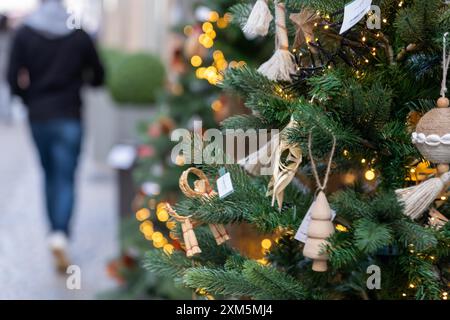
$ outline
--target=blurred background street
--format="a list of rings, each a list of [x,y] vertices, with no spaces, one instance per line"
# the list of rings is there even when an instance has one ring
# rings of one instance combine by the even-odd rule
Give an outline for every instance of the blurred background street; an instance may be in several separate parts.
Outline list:
[[[0,254],[0,299],[91,299],[113,297],[134,297],[134,292],[129,296],[127,269],[119,264],[128,258],[134,261],[140,253],[124,244],[122,233],[127,220],[134,221],[132,202],[138,187],[132,179],[131,166],[136,159],[125,165],[112,156],[112,151],[119,146],[137,147],[141,142],[136,128],[141,121],[149,121],[162,107],[158,99],[164,91],[165,71],[173,53],[173,43],[178,41],[177,37],[170,36],[170,26],[193,15],[188,9],[190,1],[102,0],[63,0],[70,22],[76,28],[82,28],[93,38],[106,71],[106,85],[98,89],[83,90],[83,125],[84,129],[83,148],[76,180],[76,202],[72,223],[72,234],[68,252],[71,263],[81,268],[81,290],[67,290],[66,283],[69,274],[57,274],[49,245],[49,229],[45,203],[44,177],[31,133],[26,109],[20,99],[11,96],[5,80],[13,34],[40,5],[41,0],[2,0],[0,4],[0,15],[7,18],[0,31]],[[139,232],[138,226],[132,225],[129,233],[139,241],[145,240]],[[125,66],[114,75],[114,71],[126,60]],[[145,291],[147,281],[137,281]],[[145,297],[138,289],[136,296]]]
[[[175,203],[182,195],[177,181],[187,165],[181,156],[174,161],[170,156],[173,144],[169,136],[174,129],[183,127],[193,132],[193,123],[201,120],[204,128],[218,127],[220,122],[232,114],[245,112],[241,99],[221,92],[217,85],[222,80],[225,69],[241,67],[252,60],[260,63],[273,49],[262,43],[257,50],[242,44],[247,41],[237,26],[230,25],[231,17],[227,11],[234,1],[156,0],[1,0],[0,5],[0,151],[0,299],[191,299],[191,292],[174,284],[171,276],[161,276],[143,267],[150,249],[157,249],[169,255],[183,249],[175,233],[176,225],[164,208],[164,202]],[[36,138],[31,133],[30,124],[41,123],[32,118],[40,113],[19,99],[21,89],[16,91],[16,96],[10,95],[11,81],[23,86],[22,70],[15,70],[13,80],[6,76],[14,58],[23,53],[11,54],[14,35],[37,9],[52,1],[63,18],[62,31],[83,29],[97,50],[101,66],[95,67],[100,79],[104,68],[103,86],[82,90],[83,104],[80,117],[74,120],[84,128],[82,152],[76,178],[76,202],[71,223],[72,233],[68,246],[64,249],[70,263],[81,268],[81,290],[69,290],[66,286],[66,264],[58,265],[51,239],[55,232],[51,231],[45,201],[44,174],[38,156]],[[256,242],[242,241],[242,249],[256,259],[263,258],[260,243],[264,238],[244,229],[229,230],[236,236],[257,238]],[[48,90],[57,96],[66,94],[65,88],[61,88],[59,79]],[[54,114],[73,107],[72,102],[59,102],[53,108]],[[80,74],[79,70],[67,71],[69,62],[51,75]],[[51,44],[41,30],[30,28],[45,44],[43,51]],[[65,198],[61,190],[47,192],[56,201]],[[47,129],[54,119],[45,119],[43,129]],[[84,54],[80,52],[65,52],[75,56]]]
[[[105,166],[100,166],[94,162],[88,136],[84,155],[82,159],[78,181],[79,191],[79,204],[76,208],[71,256],[74,262],[82,268],[82,290],[66,290],[66,277],[57,275],[53,269],[51,255],[46,244],[47,228],[45,218],[42,185],[38,160],[35,154],[26,122],[22,119],[17,119],[11,125],[0,124],[0,144],[2,148],[2,155],[0,159],[0,200],[0,299],[94,299],[99,292],[109,290],[117,285],[106,273],[104,265],[118,253],[118,216],[115,204],[116,187],[114,172]]]

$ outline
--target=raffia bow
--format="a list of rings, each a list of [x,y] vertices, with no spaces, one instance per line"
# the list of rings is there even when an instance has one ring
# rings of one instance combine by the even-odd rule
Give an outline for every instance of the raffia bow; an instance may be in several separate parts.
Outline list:
[[[274,159],[274,168],[273,175],[268,187],[267,196],[272,196],[272,206],[274,206],[277,200],[279,210],[281,210],[284,198],[284,190],[292,181],[302,161],[302,150],[298,144],[292,144],[287,141],[284,136],[288,130],[293,128],[297,125],[293,117],[288,125],[281,134],[281,140],[275,151],[273,161]],[[287,158],[283,161],[282,159],[283,155],[287,153]]]

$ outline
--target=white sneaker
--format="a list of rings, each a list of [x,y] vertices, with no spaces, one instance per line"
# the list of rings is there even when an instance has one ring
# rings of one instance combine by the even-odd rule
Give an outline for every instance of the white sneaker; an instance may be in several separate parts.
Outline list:
[[[68,245],[68,240],[66,234],[60,231],[58,231],[50,234],[48,238],[48,243],[50,247],[50,249],[54,250],[55,249],[66,250]]]
[[[55,232],[50,235],[48,240],[50,248],[54,257],[55,261],[55,265],[58,271],[59,272],[65,274],[70,264],[69,260],[66,253],[66,250],[68,246],[68,240],[66,235],[62,232]]]

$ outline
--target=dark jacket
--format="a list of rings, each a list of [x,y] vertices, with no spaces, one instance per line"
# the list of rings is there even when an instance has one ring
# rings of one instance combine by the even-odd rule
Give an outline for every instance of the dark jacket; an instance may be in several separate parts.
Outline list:
[[[27,26],[23,26],[16,33],[12,43],[8,75],[8,81],[14,94],[22,98],[29,111],[29,117],[32,122],[64,118],[80,119],[81,115],[81,87],[85,82],[94,86],[102,85],[104,78],[104,71],[93,42],[89,35],[81,30],[77,30],[67,35],[55,38],[48,38]],[[29,75],[29,86],[21,89],[19,78],[20,73],[24,71]]]

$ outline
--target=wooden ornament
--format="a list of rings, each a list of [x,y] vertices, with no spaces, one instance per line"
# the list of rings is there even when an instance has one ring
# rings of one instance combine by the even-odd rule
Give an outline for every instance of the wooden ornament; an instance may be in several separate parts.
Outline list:
[[[166,208],[170,216],[180,223],[182,228],[184,244],[185,244],[186,256],[188,257],[192,257],[196,255],[202,253],[198,243],[196,236],[194,232],[194,227],[191,218],[193,216],[181,216],[169,205],[171,204],[166,203]]]
[[[443,78],[441,86],[441,96],[437,101],[437,107],[431,110],[422,117],[418,123],[415,131],[412,135],[412,141],[425,159],[438,165],[437,170],[440,176],[433,178],[421,183],[417,186],[404,189],[396,190],[397,197],[404,206],[404,213],[412,219],[420,218],[427,209],[443,191],[446,186],[450,181],[450,174],[448,173],[450,160],[450,113],[449,102],[445,95],[447,91],[446,83],[450,60],[450,55],[446,55],[446,38],[449,33],[445,33],[443,40]]]
[[[431,162],[438,164],[446,164],[450,163],[450,108],[442,106],[446,105],[441,102],[441,107],[434,108],[423,116],[418,123],[416,129],[412,136],[413,142],[424,158]]]
[[[441,96],[437,101],[437,108],[434,108],[423,116],[417,125],[416,131],[412,135],[413,142],[424,157],[431,162],[438,164],[450,164],[450,116],[449,99],[445,96],[447,91],[446,83],[447,81],[447,75],[450,63],[450,53],[447,57],[446,50],[446,40],[448,32],[444,34],[443,41],[443,59],[442,63],[443,67],[443,74],[441,86]]]
[[[217,196],[217,193],[213,189],[210,184],[208,179],[204,172],[197,168],[193,167],[183,172],[180,178],[179,183],[180,188],[185,195],[190,198],[200,197],[207,198]],[[217,244],[220,245],[229,240],[231,240],[225,228],[222,224],[209,224],[209,227],[215,239]],[[196,175],[199,179],[194,182],[194,189],[191,188],[188,181],[188,177],[191,173]],[[195,221],[196,226],[201,222]]]
[[[308,227],[307,238],[303,251],[303,255],[313,260],[312,270],[318,272],[324,272],[328,270],[327,261],[328,260],[327,247],[329,243],[327,239],[334,233],[334,226],[332,222],[333,215],[324,191],[326,189],[331,169],[332,160],[334,156],[336,145],[336,139],[333,134],[333,144],[327,166],[325,177],[323,183],[320,181],[315,161],[312,152],[312,134],[310,132],[308,144],[309,155],[312,169],[318,188],[318,194],[311,208],[311,221]]]
[[[303,255],[313,260],[312,270],[318,272],[324,272],[328,270],[327,264],[328,256],[326,252],[326,246],[330,244],[327,240],[334,232],[334,226],[332,222],[332,215],[330,206],[323,191],[320,191],[311,209],[311,221],[309,226],[307,235],[308,237],[303,250]]]
[[[446,97],[440,97],[437,102],[437,107],[440,108],[448,108],[450,103],[448,98]]]

